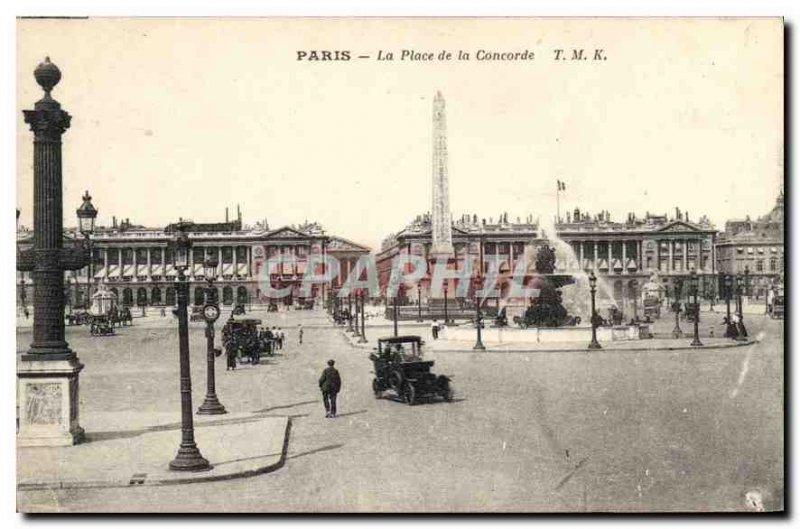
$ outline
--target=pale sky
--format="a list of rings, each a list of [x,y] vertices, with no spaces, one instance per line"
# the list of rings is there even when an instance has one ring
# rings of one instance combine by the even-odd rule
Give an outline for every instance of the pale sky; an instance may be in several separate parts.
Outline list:
[[[32,136],[20,113],[42,96],[31,72],[48,54],[63,73],[53,95],[74,118],[64,138],[65,225],[73,225],[82,192],[88,188],[100,213],[97,223],[110,226],[112,215],[150,226],[163,226],[181,217],[207,222],[223,220],[225,206],[241,205],[245,224],[267,217],[271,227],[317,219],[329,232],[378,248],[382,238],[431,208],[431,100],[438,89],[447,101],[451,209],[454,217],[466,212],[489,218],[507,210],[509,217],[554,216],[556,179],[567,182],[561,209],[609,210],[615,220],[624,220],[628,211],[666,213],[678,206],[696,220],[705,213],[721,230],[727,218],[762,215],[772,208],[783,177],[783,33],[781,20],[445,19],[283,19],[95,19],[89,20],[18,20],[18,200],[23,224],[32,225]],[[400,62],[400,50],[470,52],[471,61]],[[298,62],[296,50],[350,50],[352,60],[344,62]],[[481,62],[474,59],[476,50],[535,52],[534,61]],[[585,48],[589,61],[553,61],[554,48]],[[376,62],[377,50],[393,51],[396,61]],[[603,47],[606,61],[592,61],[593,49]]]

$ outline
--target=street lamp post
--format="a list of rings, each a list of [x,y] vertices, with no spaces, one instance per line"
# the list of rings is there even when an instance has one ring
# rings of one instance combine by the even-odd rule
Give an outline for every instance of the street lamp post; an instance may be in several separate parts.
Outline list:
[[[215,358],[217,354],[214,341],[215,335],[214,323],[221,316],[214,284],[218,273],[218,260],[212,256],[204,261],[204,272],[207,283],[206,302],[203,308],[203,314],[206,321],[207,355],[207,390],[204,402],[197,411],[197,415],[209,415],[224,414],[228,411],[219,401],[215,391]]]
[[[732,278],[730,274],[725,274],[724,277],[725,299],[726,305],[726,316],[729,325],[731,322],[731,308],[730,306],[732,290]]]
[[[417,322],[421,322],[423,321],[422,317],[421,296],[421,286],[418,282],[417,286],[418,308],[418,313]]]
[[[365,335],[365,292],[362,291],[361,296],[361,334],[360,332],[358,343],[367,343],[368,341]]]
[[[481,305],[480,299],[476,292],[476,316],[475,320],[477,337],[476,342],[472,350],[485,351],[486,349],[482,341],[482,331],[483,321],[482,314],[480,309]]]
[[[353,317],[353,313],[352,298],[351,294],[348,293],[347,299],[348,303],[348,332],[353,333],[354,331],[352,323]]]
[[[744,272],[744,285],[743,283],[744,291],[744,296],[748,301],[748,305],[750,301],[750,283],[749,278],[750,274],[749,265],[746,265]],[[743,313],[743,308],[739,311]]]
[[[445,283],[444,288],[444,326],[448,325],[448,287]]]
[[[680,292],[682,289],[682,283],[680,286],[676,284],[674,287],[674,300],[672,304],[672,309],[675,315],[675,326],[672,332],[673,338],[680,338],[682,335],[682,331],[680,327],[679,320],[679,316],[681,311],[680,304]]]
[[[360,305],[360,298],[357,292],[354,296],[355,327],[354,328],[353,337],[360,337],[361,334],[360,329],[360,312],[362,309]]]
[[[593,271],[590,271],[589,277],[591,300],[591,324],[592,332],[591,341],[587,349],[600,349],[602,348],[598,341],[596,332],[598,316],[596,310],[596,288],[597,278]]]
[[[398,312],[397,295],[395,295],[393,299],[393,324],[394,336],[396,337],[399,335],[398,330]]]
[[[187,308],[189,292],[189,287],[185,272],[189,265],[188,258],[191,247],[191,242],[186,232],[188,224],[181,221],[176,226],[178,233],[174,242],[174,267],[178,273],[177,297],[178,309],[180,376],[181,406],[181,428],[182,436],[180,446],[175,457],[169,464],[170,470],[187,471],[202,471],[211,469],[208,461],[203,458],[195,442],[193,425],[189,345]]]
[[[91,290],[92,272],[94,257],[93,259],[91,236],[93,234],[95,226],[95,220],[99,211],[92,204],[92,199],[87,190],[82,198],[83,201],[81,205],[76,211],[79,229],[85,240],[85,245],[89,255],[89,261],[87,267],[87,288],[86,309],[89,309],[91,301]]]
[[[737,276],[736,280],[737,286],[737,315],[740,323],[737,327],[736,341],[747,341],[747,337],[740,331],[744,328],[743,319],[743,308],[742,295],[745,284],[744,280],[742,276]],[[746,275],[749,271],[746,267],[745,271]]]
[[[694,333],[694,337],[691,343],[692,346],[702,346],[699,336],[699,329],[700,309],[698,301],[699,282],[699,278],[696,272],[693,268],[690,273],[690,280],[694,301],[694,323],[693,327]]]

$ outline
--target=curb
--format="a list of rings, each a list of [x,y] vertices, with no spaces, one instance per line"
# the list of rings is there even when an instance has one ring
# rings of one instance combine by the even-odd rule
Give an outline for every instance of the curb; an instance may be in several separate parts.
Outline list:
[[[259,467],[222,474],[212,475],[202,472],[179,474],[156,474],[150,477],[145,474],[134,473],[129,479],[117,478],[106,480],[31,480],[17,484],[17,491],[66,489],[119,488],[147,486],[159,486],[222,481],[250,477],[271,472],[283,467],[285,462],[292,422],[290,417],[287,417],[286,429],[279,459],[275,462]]]
[[[616,348],[603,346],[603,348],[598,350],[591,350],[587,348],[553,349],[512,349],[494,350],[488,349],[483,351],[479,351],[458,349],[440,349],[429,351],[433,353],[462,353],[467,354],[478,353],[482,354],[489,353],[499,354],[508,353],[573,353],[577,352],[594,354],[606,352],[642,352],[665,351],[693,351],[707,349],[724,349],[740,347],[752,345],[759,341],[749,341],[747,342],[737,342],[712,345],[693,346],[689,345],[685,346],[673,346],[658,348],[648,348],[644,347],[630,348]]]

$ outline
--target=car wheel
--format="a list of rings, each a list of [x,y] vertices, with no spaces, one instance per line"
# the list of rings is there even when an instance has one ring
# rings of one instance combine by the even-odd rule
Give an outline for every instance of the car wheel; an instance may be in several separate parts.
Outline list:
[[[394,371],[390,374],[388,382],[389,382],[389,387],[399,393],[403,388],[404,377],[400,371]]]
[[[412,384],[406,383],[405,387],[404,396],[406,403],[410,406],[414,405],[416,400],[416,392],[415,388]]]

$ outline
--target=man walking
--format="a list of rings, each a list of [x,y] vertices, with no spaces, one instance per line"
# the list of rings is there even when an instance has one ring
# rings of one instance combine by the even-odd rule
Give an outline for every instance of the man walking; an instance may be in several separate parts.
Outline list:
[[[432,336],[434,340],[438,339],[439,331],[439,327],[438,323],[436,319],[435,318],[431,324],[431,330]]]
[[[298,324],[298,330],[299,344],[302,344],[303,342],[303,329],[302,324]]]
[[[338,371],[334,367],[335,361],[331,359],[327,361],[328,366],[323,372],[319,380],[319,386],[322,392],[324,404],[326,412],[326,418],[335,418],[337,413],[336,406],[336,401],[337,395],[341,388],[341,379]]]

